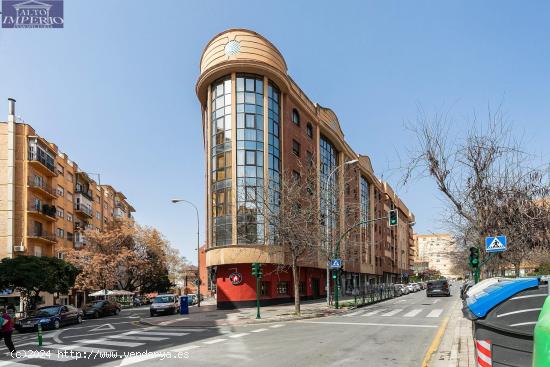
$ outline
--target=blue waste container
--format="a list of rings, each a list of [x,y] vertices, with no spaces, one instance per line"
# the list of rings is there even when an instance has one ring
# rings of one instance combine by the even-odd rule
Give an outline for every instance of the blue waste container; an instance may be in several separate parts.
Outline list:
[[[182,315],[189,314],[188,296],[186,295],[180,297],[180,314]]]
[[[466,298],[463,310],[464,316],[473,321],[473,333],[477,365],[483,366],[512,367],[518,367],[531,366],[533,343],[533,331],[543,303],[548,291],[546,286],[539,283],[538,279],[530,278],[503,280],[489,286],[471,297]]]

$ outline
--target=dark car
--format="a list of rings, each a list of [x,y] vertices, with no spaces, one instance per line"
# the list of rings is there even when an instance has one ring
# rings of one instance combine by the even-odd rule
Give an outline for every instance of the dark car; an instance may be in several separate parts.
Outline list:
[[[90,317],[97,318],[108,315],[118,315],[121,309],[120,304],[106,300],[102,300],[100,301],[96,301],[95,303],[89,304],[84,308],[84,313],[86,317]]]
[[[36,330],[39,324],[45,329],[49,328],[52,329],[57,329],[63,325],[72,324],[77,324],[81,323],[84,316],[82,310],[69,305],[55,305],[51,306],[47,306],[39,308],[33,312],[27,317],[17,320],[14,327],[19,331]]]
[[[451,295],[450,291],[450,287],[448,281],[446,280],[432,280],[427,282],[427,287],[426,291],[427,297],[430,297],[436,295],[440,295],[449,296]]]

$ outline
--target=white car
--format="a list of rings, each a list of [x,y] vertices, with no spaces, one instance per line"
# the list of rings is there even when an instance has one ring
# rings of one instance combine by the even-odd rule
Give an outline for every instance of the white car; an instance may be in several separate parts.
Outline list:
[[[164,295],[159,295],[154,298],[153,302],[150,306],[150,313],[151,317],[160,314],[172,314],[179,313],[180,308],[179,299],[178,295],[170,294],[162,294]]]
[[[415,287],[414,287],[413,283],[408,283],[410,284],[406,284],[408,285],[406,286],[409,291],[409,293],[412,293],[416,291]]]

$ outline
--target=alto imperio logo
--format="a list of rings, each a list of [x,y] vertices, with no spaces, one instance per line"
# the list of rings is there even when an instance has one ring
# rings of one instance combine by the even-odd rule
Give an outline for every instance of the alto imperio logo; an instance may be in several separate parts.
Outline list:
[[[2,0],[2,28],[63,28],[64,23],[63,12],[63,0]]]

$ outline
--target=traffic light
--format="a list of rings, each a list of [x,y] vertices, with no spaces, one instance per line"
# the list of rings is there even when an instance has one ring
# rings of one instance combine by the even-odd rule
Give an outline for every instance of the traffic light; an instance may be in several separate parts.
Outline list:
[[[479,266],[479,249],[476,247],[470,247],[469,251],[470,249],[469,263],[472,268],[478,268]]]
[[[252,263],[252,275],[257,278],[262,278],[263,274],[262,273],[261,264],[259,263]]]
[[[398,224],[398,214],[397,210],[394,209],[389,211],[389,226],[397,226]]]

